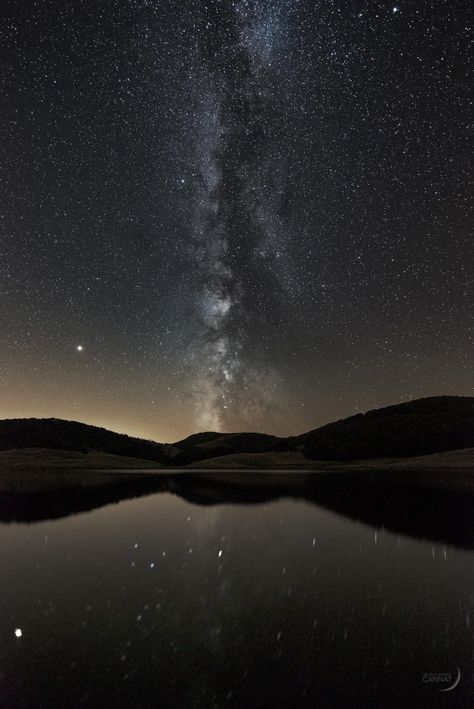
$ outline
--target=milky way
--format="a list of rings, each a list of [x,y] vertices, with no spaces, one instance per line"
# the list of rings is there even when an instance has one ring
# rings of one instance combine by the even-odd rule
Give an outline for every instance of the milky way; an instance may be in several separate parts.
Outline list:
[[[2,53],[0,267],[1,308],[0,416],[53,416],[82,420],[168,442],[200,429],[253,430],[292,434],[361,410],[425,395],[472,393],[474,249],[472,239],[472,199],[469,189],[472,134],[470,3],[459,0],[419,2],[267,0],[121,0],[66,4],[51,0],[29,5],[13,0],[0,6],[0,34]]]
[[[200,21],[207,31],[196,41],[196,54],[209,76],[209,95],[203,94],[203,135],[199,143],[199,164],[195,228],[199,269],[202,277],[202,292],[197,296],[198,313],[204,329],[192,345],[191,359],[195,364],[193,373],[196,413],[200,427],[226,430],[236,415],[254,425],[274,402],[269,394],[278,373],[263,365],[264,355],[251,339],[251,333],[258,323],[259,306],[265,309],[268,321],[277,306],[271,307],[282,284],[278,267],[279,260],[287,274],[291,271],[291,264],[285,256],[284,224],[279,211],[279,203],[285,188],[283,157],[272,123],[276,120],[276,97],[267,90],[275,54],[274,47],[286,10],[244,2],[225,5],[221,11],[205,8]],[[273,276],[270,288],[268,276]]]

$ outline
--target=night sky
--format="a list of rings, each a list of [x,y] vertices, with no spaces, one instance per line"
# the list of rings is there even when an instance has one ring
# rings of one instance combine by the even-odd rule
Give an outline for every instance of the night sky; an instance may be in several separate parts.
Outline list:
[[[255,430],[280,434],[298,433],[352,413],[429,394],[474,394],[473,352],[474,253],[469,175],[472,134],[470,2],[457,0],[402,0],[397,4],[375,0],[194,0],[3,0],[0,5],[0,417],[51,416],[78,420],[161,441],[172,441],[199,430]]]

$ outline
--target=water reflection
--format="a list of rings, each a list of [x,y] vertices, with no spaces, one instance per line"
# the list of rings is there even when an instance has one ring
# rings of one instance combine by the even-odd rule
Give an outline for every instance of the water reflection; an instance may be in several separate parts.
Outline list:
[[[414,540],[363,524],[326,509],[343,505],[327,492],[322,508],[307,490],[295,489],[293,499],[276,490],[227,489],[222,483],[162,478],[160,485],[176,489],[108,505],[132,490],[109,490],[110,498],[83,498],[80,510],[104,504],[89,514],[74,514],[70,503],[49,500],[56,512],[71,516],[35,524],[4,524],[0,530],[1,615],[0,620],[0,705],[7,707],[184,707],[366,707],[471,706],[473,645],[470,625],[474,604],[474,553],[436,543]],[[435,673],[455,674],[458,666],[462,677],[452,695],[442,695],[435,684],[423,681]],[[29,504],[15,512],[10,499],[8,517],[47,514]],[[151,493],[141,488],[133,494]]]
[[[364,482],[350,474],[331,474],[327,477],[292,473],[291,477],[284,475],[261,473],[239,477],[238,484],[232,474],[226,473],[228,482],[218,476],[181,474],[138,477],[135,481],[118,481],[112,484],[59,491],[0,495],[0,523],[19,522],[28,523],[55,519],[93,510],[103,506],[159,492],[170,492],[196,505],[256,504],[284,498],[301,499],[378,528],[384,528],[396,533],[470,549],[474,548],[474,495],[464,491],[453,491],[404,485],[400,487],[382,484],[373,478]]]

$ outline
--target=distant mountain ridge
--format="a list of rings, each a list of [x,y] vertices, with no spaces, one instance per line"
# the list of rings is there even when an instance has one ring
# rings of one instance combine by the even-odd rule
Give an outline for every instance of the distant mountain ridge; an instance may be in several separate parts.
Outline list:
[[[91,450],[154,461],[162,465],[175,466],[216,457],[241,453],[261,453],[291,451],[301,451],[308,459],[344,461],[385,457],[406,457],[474,447],[474,397],[440,396],[421,399],[373,410],[331,423],[298,436],[285,438],[257,433],[229,433],[205,432],[194,434],[173,444],[163,444],[136,438],[77,422],[58,419],[0,419],[0,450],[31,448],[49,448],[86,452]]]
[[[288,450],[286,439],[271,435],[247,432],[239,433],[223,433],[210,432],[206,433],[195,434],[173,445],[184,451],[194,461],[204,460],[213,457],[218,457],[238,453],[256,453],[279,452]]]
[[[351,460],[384,457],[406,457],[474,447],[474,397],[439,396],[420,399],[373,410],[331,423],[292,439],[287,439],[290,446],[302,450],[308,458],[324,460]]]
[[[33,448],[48,448],[86,452],[95,450],[111,454],[147,459],[162,464],[178,464],[185,461],[183,452],[179,449],[167,444],[162,444],[121,434],[102,428],[78,422],[52,418],[48,419],[10,419],[0,420],[0,451],[12,449]]]

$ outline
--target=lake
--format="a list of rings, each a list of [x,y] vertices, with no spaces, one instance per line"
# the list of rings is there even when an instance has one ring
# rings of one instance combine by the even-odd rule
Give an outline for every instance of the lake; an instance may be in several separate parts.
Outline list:
[[[374,497],[380,513],[375,525],[359,512],[351,516],[310,496],[278,494],[273,500],[247,490],[245,499],[193,495],[191,500],[165,490],[129,499],[113,494],[108,502],[98,493],[97,508],[78,512],[61,494],[43,496],[40,502],[12,497],[1,503],[0,544],[1,605],[0,630],[0,707],[115,707],[350,707],[473,706],[474,540],[462,530],[453,536],[455,544],[437,537],[433,520],[427,520],[425,536],[418,514],[415,536],[392,514]],[[450,505],[453,529],[462,517]],[[391,532],[382,526],[385,512]]]

